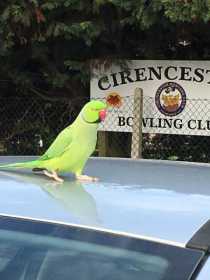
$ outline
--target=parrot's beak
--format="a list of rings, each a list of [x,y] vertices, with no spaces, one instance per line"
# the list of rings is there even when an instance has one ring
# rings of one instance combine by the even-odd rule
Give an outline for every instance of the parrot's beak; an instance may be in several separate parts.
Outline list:
[[[99,111],[99,115],[100,121],[104,121],[106,117],[107,111],[104,109]]]

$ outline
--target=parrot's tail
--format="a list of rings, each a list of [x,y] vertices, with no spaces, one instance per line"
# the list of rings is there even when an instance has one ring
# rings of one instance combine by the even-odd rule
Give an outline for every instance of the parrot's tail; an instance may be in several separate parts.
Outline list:
[[[31,169],[39,167],[39,163],[38,165],[39,161],[38,160],[35,160],[31,161],[18,163],[14,163],[2,165],[0,165],[0,169],[11,168],[27,168]]]

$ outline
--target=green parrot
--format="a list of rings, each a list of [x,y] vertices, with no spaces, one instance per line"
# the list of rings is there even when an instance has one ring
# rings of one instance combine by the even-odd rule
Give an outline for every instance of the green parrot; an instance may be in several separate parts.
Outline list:
[[[14,163],[0,166],[0,168],[29,168],[36,172],[39,171],[43,171],[45,175],[59,182],[63,182],[63,179],[58,176],[58,172],[71,172],[75,174],[77,180],[82,181],[95,181],[97,178],[87,176],[82,174],[85,165],[90,155],[94,152],[96,145],[98,124],[105,119],[107,105],[103,102],[96,100],[91,100],[82,109],[75,121],[61,132],[43,155],[36,160],[20,163]]]

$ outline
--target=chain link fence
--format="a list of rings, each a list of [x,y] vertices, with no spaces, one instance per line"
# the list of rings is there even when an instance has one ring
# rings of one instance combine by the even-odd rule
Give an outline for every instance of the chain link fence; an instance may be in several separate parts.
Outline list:
[[[182,160],[200,162],[210,162],[210,100],[187,99],[185,108],[181,113],[175,116],[164,116],[157,108],[154,98],[144,96],[143,100],[142,141],[142,157],[150,159],[161,159]],[[76,99],[72,100],[66,99],[50,100],[46,100],[35,98],[2,98],[0,109],[0,155],[38,155],[43,153],[61,130],[74,121],[82,106],[87,102],[87,98]],[[120,101],[116,99],[110,107],[106,122],[100,128],[97,148],[94,155],[98,155],[120,157],[131,157],[132,135],[132,130],[133,120],[132,115],[134,103],[132,97],[121,97]],[[158,127],[164,129],[164,133],[157,133]],[[190,130],[193,134],[188,136]]]
[[[73,122],[80,110],[80,106],[83,106],[87,99],[75,99],[71,101],[67,99],[50,100],[46,100],[34,98],[0,98],[1,105],[0,110],[0,155],[38,155],[43,153],[47,148],[59,132],[68,125]]]
[[[150,128],[151,133],[145,133],[143,146],[144,148],[143,157],[147,158],[166,159],[199,162],[210,162],[210,99],[186,99],[186,106],[180,114],[172,117],[167,117],[167,121],[165,121],[165,116],[159,112],[157,113],[152,107],[156,106],[154,98],[145,98],[144,109],[152,118],[157,120],[155,125],[160,126],[164,129],[164,134],[152,132],[157,128]],[[171,134],[173,129],[175,134]]]

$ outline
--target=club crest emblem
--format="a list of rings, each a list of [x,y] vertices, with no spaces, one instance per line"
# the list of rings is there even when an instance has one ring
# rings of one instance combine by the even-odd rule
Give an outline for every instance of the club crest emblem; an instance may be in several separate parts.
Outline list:
[[[157,90],[155,97],[155,103],[159,111],[163,114],[167,116],[175,116],[181,113],[185,107],[186,103],[186,94],[183,88],[178,84],[174,82],[167,82],[163,84],[162,84]]]

